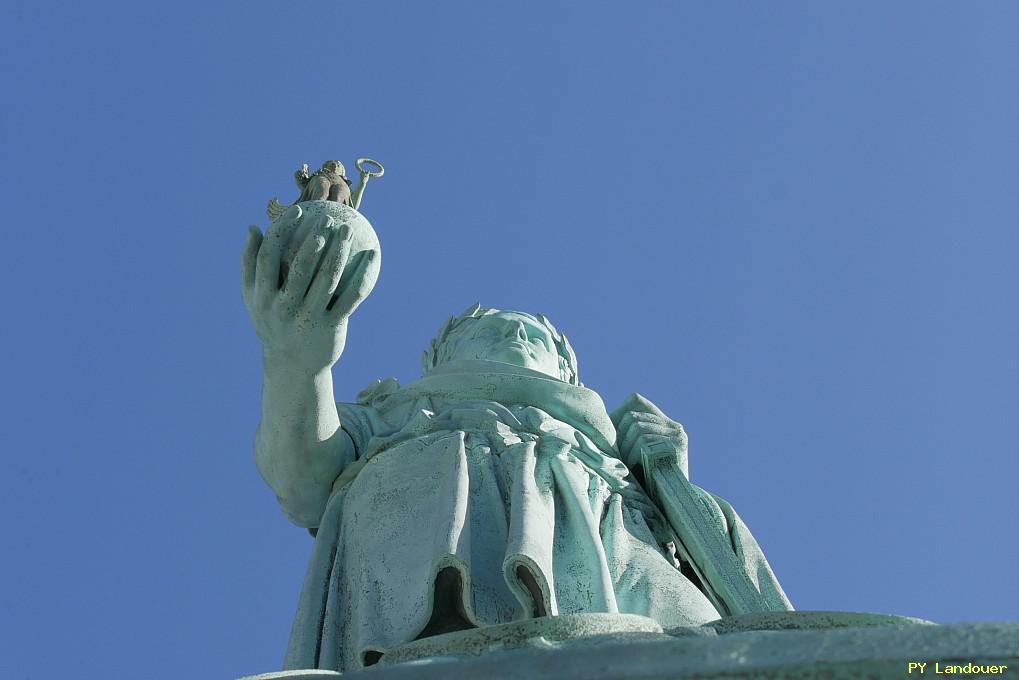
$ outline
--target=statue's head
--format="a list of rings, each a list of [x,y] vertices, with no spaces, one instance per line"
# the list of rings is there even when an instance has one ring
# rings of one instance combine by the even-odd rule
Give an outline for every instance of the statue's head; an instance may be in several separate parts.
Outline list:
[[[345,169],[342,163],[337,160],[329,160],[322,164],[320,172],[326,176],[344,178],[346,177]]]
[[[579,385],[576,357],[566,338],[543,315],[533,315],[521,312],[487,309],[474,305],[457,318],[451,318],[446,322],[423,355],[422,364],[424,373],[447,362],[460,359],[484,360],[505,363],[541,372],[568,383]]]

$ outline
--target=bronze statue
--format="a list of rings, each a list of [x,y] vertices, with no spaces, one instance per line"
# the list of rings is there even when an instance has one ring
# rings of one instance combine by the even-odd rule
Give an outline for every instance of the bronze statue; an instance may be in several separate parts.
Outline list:
[[[364,189],[370,177],[381,177],[384,173],[384,168],[380,163],[368,158],[358,158],[355,163],[362,178],[357,188],[351,193],[352,182],[347,178],[344,165],[339,160],[327,160],[320,169],[309,175],[308,164],[294,172],[295,180],[302,193],[294,203],[317,200],[328,200],[358,209]],[[281,217],[289,206],[282,205],[275,196],[268,204],[266,211],[269,218],[275,221]]]

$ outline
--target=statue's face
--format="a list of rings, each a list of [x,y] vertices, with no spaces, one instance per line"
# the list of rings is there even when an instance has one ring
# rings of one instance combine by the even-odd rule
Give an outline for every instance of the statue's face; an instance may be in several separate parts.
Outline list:
[[[345,173],[345,170],[340,162],[335,160],[331,160],[323,163],[323,169],[329,174],[333,175],[338,174],[344,177]]]
[[[501,311],[473,321],[472,325],[456,343],[454,355],[449,359],[479,359],[506,363],[542,372],[558,379],[560,375],[559,356],[551,334],[538,320],[527,314],[517,312]]]

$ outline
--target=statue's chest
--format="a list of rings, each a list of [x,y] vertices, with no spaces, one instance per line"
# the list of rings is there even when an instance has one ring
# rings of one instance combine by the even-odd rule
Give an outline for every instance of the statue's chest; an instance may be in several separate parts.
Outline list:
[[[578,446],[593,450],[595,446],[585,435],[569,424],[555,418],[539,408],[528,406],[505,406],[496,402],[475,401],[449,404],[428,404],[407,413],[403,423],[391,432],[373,439],[374,449],[388,448],[397,443],[424,437],[431,438],[453,433],[462,433],[465,447],[470,451],[485,450],[497,455],[510,448],[525,444],[532,444],[543,449],[570,450]]]

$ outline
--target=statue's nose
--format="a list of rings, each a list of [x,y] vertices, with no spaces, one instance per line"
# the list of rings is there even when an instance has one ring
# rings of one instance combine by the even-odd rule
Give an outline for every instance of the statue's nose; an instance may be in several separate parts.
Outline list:
[[[524,342],[526,342],[527,338],[526,330],[523,323],[518,321],[519,322],[511,323],[506,332],[506,337],[515,337]]]

